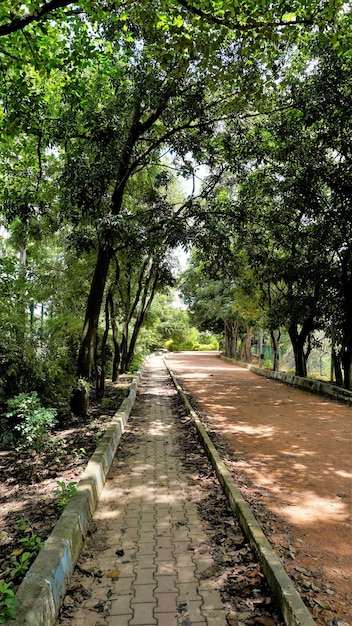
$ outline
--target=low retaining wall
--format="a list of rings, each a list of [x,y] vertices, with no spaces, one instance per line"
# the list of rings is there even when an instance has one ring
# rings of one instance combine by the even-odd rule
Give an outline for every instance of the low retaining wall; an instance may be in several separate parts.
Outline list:
[[[279,372],[264,368],[261,368],[255,365],[234,360],[220,354],[220,358],[235,365],[248,369],[259,375],[281,381],[287,384],[330,397],[337,400],[352,403],[352,392],[329,383],[322,381],[301,377],[283,372]]]
[[[63,598],[66,592],[86,535],[90,521],[95,510],[109,470],[135,401],[137,389],[143,371],[143,367],[130,384],[129,395],[122,403],[109,425],[99,445],[89,461],[77,486],[77,495],[72,497],[28,572],[20,585],[16,594],[19,604],[16,610],[16,619],[11,621],[11,626],[53,626],[57,619]]]

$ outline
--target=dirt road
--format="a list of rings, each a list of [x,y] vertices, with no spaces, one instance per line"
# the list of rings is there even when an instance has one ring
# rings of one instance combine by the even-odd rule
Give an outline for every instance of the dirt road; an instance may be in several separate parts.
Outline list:
[[[303,594],[311,604],[313,615],[319,623],[331,626],[345,622],[352,625],[352,408],[325,398],[257,375],[245,369],[222,361],[218,355],[207,353],[179,353],[166,355],[167,364],[177,376],[181,384],[195,399],[218,446],[223,446],[230,451],[228,464],[239,487],[257,511],[266,534],[283,561],[287,571],[296,581]]]

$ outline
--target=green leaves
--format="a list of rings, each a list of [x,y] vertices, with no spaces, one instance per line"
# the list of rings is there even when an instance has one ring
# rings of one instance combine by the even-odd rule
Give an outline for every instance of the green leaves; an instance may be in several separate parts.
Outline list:
[[[0,624],[6,624],[9,619],[15,619],[16,615],[16,609],[19,604],[18,600],[16,598],[14,593],[11,588],[12,583],[0,583]]]

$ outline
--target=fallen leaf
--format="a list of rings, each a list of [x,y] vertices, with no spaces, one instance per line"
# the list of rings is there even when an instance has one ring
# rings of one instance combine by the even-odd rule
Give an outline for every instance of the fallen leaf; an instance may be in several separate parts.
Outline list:
[[[328,588],[326,590],[325,588],[325,593],[331,596],[335,595],[335,593],[332,589]]]
[[[114,570],[107,573],[106,576],[112,579],[118,579],[120,575],[120,571],[118,570]]]
[[[24,550],[25,549],[22,548],[14,550],[11,554],[11,556],[18,556],[22,554]]]
[[[124,551],[123,549],[119,549],[114,553],[119,557],[123,557],[124,555]]]
[[[315,601],[320,607],[324,609],[331,610],[331,606],[329,602],[325,600],[323,600],[315,599]]]

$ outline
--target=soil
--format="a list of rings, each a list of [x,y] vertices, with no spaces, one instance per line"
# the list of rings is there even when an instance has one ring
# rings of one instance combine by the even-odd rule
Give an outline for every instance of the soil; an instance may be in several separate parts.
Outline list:
[[[252,508],[265,533],[310,610],[317,624],[332,626],[352,624],[352,528],[351,523],[352,501],[352,407],[257,375],[248,370],[222,361],[218,355],[201,353],[181,353],[167,356],[167,363],[178,379],[206,426],[211,437],[231,472],[236,483]]]
[[[36,539],[43,541],[49,536],[62,511],[59,498],[54,492],[62,492],[57,480],[66,486],[72,483],[77,483],[101,437],[123,399],[127,395],[132,376],[121,376],[118,383],[107,385],[105,396],[102,401],[92,401],[87,418],[71,418],[69,423],[60,425],[50,435],[50,445],[36,452],[26,448],[0,450],[0,582],[12,582],[12,590],[16,590],[31,563],[36,556],[38,545]],[[21,568],[16,564],[21,561],[22,554],[28,552],[29,557]],[[28,540],[24,545],[23,540]]]

